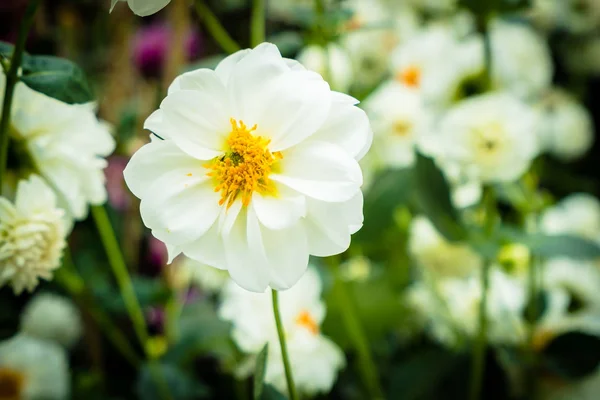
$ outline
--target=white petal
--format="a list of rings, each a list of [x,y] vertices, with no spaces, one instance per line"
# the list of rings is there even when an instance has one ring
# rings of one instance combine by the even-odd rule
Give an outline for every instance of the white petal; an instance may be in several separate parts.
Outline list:
[[[242,201],[239,199],[232,203],[230,207],[225,206],[221,208],[221,214],[220,212],[218,227],[220,235],[224,236],[228,235],[236,221],[242,209]]]
[[[128,0],[129,6],[133,12],[137,15],[142,17],[151,15],[159,11],[163,8],[168,4],[169,4],[170,0]]]
[[[219,63],[215,69],[215,72],[220,79],[223,84],[227,85],[232,72],[236,64],[250,53],[252,49],[244,49],[236,52],[226,57]]]
[[[166,125],[163,117],[164,115],[164,111],[159,109],[153,112],[145,121],[144,125],[144,129],[148,130],[155,134],[150,137],[162,139],[167,139],[171,138],[166,134],[169,129]]]
[[[256,251],[252,251],[249,245],[247,237],[247,218],[245,210],[236,221],[229,234],[223,237],[227,267],[231,277],[238,285],[247,290],[261,293],[265,291],[269,284],[269,272],[267,267]]]
[[[192,156],[202,160],[209,160],[221,154],[227,134],[231,131],[230,118],[225,111],[224,104],[220,102],[220,95],[215,93],[182,90],[173,92],[165,98],[160,107],[164,112],[163,117],[164,126],[168,129],[166,135],[172,139],[181,149]]]
[[[340,202],[348,200],[356,194],[362,184],[362,173],[357,162],[338,146],[322,142],[311,142],[296,147],[285,153],[281,162],[281,174],[271,174],[271,179],[281,183],[297,191],[315,199],[331,202]]]
[[[276,290],[285,290],[293,286],[302,276],[308,267],[308,244],[303,224],[298,224],[279,230],[271,230],[261,225],[253,209],[249,207],[248,212],[247,227],[248,243],[253,252],[257,253],[256,259],[261,260],[269,273],[269,285]]]
[[[167,183],[174,181],[180,182],[185,185],[190,178],[205,176],[207,180],[206,170],[202,165],[202,161],[196,159],[191,157],[182,151],[173,141],[167,140],[157,140],[142,146],[131,158],[124,171],[124,178],[127,185],[136,197],[141,198],[154,195],[150,189],[153,183],[158,179],[162,179]]]
[[[276,230],[291,226],[297,222],[302,217],[306,216],[306,204],[305,197],[282,186],[277,196],[263,196],[258,193],[254,193],[251,204],[261,224],[270,229]]]
[[[332,103],[329,114],[325,122],[309,140],[323,141],[339,145],[358,161],[365,155],[371,144],[373,135],[369,124],[369,120],[364,111],[355,106],[358,102],[356,99],[341,93],[331,91]]]
[[[222,238],[219,234],[218,224],[213,224],[213,226],[203,235],[195,241],[185,245],[182,248],[183,253],[188,257],[204,264],[206,264],[219,269],[226,269],[227,265],[225,255],[225,250]]]
[[[209,230],[216,220],[220,211],[220,206],[218,205],[219,195],[214,192],[213,185],[205,181],[204,177],[191,177],[175,181],[164,179],[159,179],[152,184],[151,190],[154,195],[145,197],[141,200],[140,212],[145,225],[152,229],[153,236],[162,241],[174,245],[182,245],[194,241]]]
[[[214,70],[202,68],[196,70],[190,71],[178,76],[168,88],[168,95],[180,90],[193,90],[203,92],[207,92],[218,96],[222,102],[225,98],[225,87]]]

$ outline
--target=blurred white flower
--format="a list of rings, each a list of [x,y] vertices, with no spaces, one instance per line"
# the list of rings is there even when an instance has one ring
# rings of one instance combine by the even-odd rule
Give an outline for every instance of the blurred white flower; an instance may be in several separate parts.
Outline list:
[[[465,340],[477,336],[478,326],[479,309],[482,291],[480,278],[475,274],[467,278],[432,279],[431,282],[419,281],[409,288],[408,297],[410,303],[415,310],[426,319],[426,326],[432,336],[445,345],[452,347],[463,344]],[[518,343],[525,338],[525,325],[522,316],[526,301],[526,294],[523,286],[516,280],[510,277],[499,269],[494,267],[490,274],[490,290],[488,294],[487,312],[488,322],[488,337],[491,343],[498,344],[510,344]]]
[[[167,244],[170,260],[180,253],[205,264],[228,270],[233,280],[248,291],[263,292],[267,286],[280,290],[291,288],[307,269],[309,255],[327,256],[344,252],[350,245],[350,235],[362,227],[362,174],[358,162],[369,148],[372,137],[368,119],[352,97],[331,90],[317,73],[307,70],[296,61],[282,58],[275,45],[264,43],[254,49],[240,51],[224,59],[215,70],[201,69],[184,74],[175,80],[160,108],[147,119],[145,127],[164,140],[153,140],[135,153],[124,172],[126,183],[135,195],[141,199],[141,216],[155,237]]]
[[[597,198],[591,195],[583,193],[575,193],[568,196],[549,209],[545,210],[541,217],[540,227],[543,232],[550,234],[571,234],[596,241],[600,243],[600,203]]]
[[[546,385],[541,385],[539,400],[597,400],[600,392],[600,367],[595,372],[579,380],[571,381],[566,385],[557,386],[554,380],[552,380]]]
[[[422,216],[418,216],[413,219],[410,228],[409,235],[408,248],[411,255],[417,262],[419,266],[426,269],[438,277],[464,277],[481,269],[483,264],[481,257],[470,248],[467,244],[449,242],[439,233],[428,219]]]
[[[56,207],[56,198],[54,193],[39,176],[33,175],[27,180],[23,180],[19,182],[14,204],[0,196],[0,286],[9,283],[16,294],[20,294],[24,289],[31,291],[36,287],[40,278],[48,280],[52,278],[53,271],[59,267],[63,249],[66,245],[66,238],[67,224],[64,218],[64,211]]]
[[[186,286],[190,285],[194,285],[204,290],[213,293],[219,293],[230,279],[229,275],[227,271],[212,267],[194,260],[187,257],[182,257],[177,263],[176,267],[179,271],[177,272],[182,275],[182,279],[186,281]]]
[[[458,28],[450,23],[437,23],[427,27],[394,50],[391,60],[393,73],[396,80],[406,86],[419,91],[428,105],[439,106],[447,106],[450,101],[458,95],[460,84],[468,78],[483,73],[483,49],[476,36],[464,37]]]
[[[59,202],[73,218],[80,220],[86,217],[89,204],[96,205],[103,204],[107,197],[103,170],[107,163],[103,158],[114,151],[115,142],[106,124],[99,121],[95,115],[93,104],[78,104],[70,105],[35,91],[21,83],[16,87],[11,127],[12,137],[15,146],[19,146],[26,150],[34,165],[30,166],[37,170],[53,189],[57,191]]]
[[[597,265],[592,262],[562,258],[548,260],[543,266],[543,288],[546,294],[546,306],[537,324],[534,339],[534,346],[539,349],[544,348],[547,343],[555,337],[570,331],[578,331],[600,336],[600,320],[598,316],[600,312],[600,270]]]
[[[418,25],[418,19],[412,7],[395,7],[392,13],[392,8],[380,0],[365,1],[361,0],[347,0],[342,3],[343,7],[353,12],[353,17],[346,23],[346,31],[342,37],[342,44],[348,52],[353,62],[354,78],[354,84],[360,88],[371,88],[382,80],[389,71],[389,54],[395,47],[412,35]]]
[[[593,122],[590,114],[586,107],[565,92],[559,89],[554,89],[544,97],[539,105],[541,114],[539,130],[543,147],[550,153],[565,161],[575,160],[583,156],[591,147],[594,139]]]
[[[56,400],[69,399],[70,386],[69,367],[65,350],[58,345],[52,342],[30,337],[22,333],[7,340],[0,342],[0,381],[2,385],[2,392],[3,398],[25,400],[37,400],[41,399]]]
[[[529,168],[533,158],[539,153],[539,143],[535,131],[537,121],[536,114],[526,105],[508,94],[500,93],[489,94],[472,97],[459,103],[446,114],[441,121],[438,134],[428,139],[429,145],[428,150],[443,164],[456,164],[462,170],[467,170],[469,176],[475,177],[484,183],[516,180]]]
[[[409,0],[409,4],[410,3],[419,8],[425,11],[433,13],[448,13],[456,10],[457,6],[457,0]]]
[[[427,133],[428,123],[428,115],[422,103],[422,98],[418,92],[394,81],[388,81],[375,90],[364,102],[363,107],[369,117],[374,134],[373,144],[368,157],[376,159],[375,163],[387,167],[399,168],[411,166],[415,160],[415,147],[420,137]]]
[[[127,2],[130,8],[135,14],[143,17],[151,15],[159,11],[169,4],[171,0],[111,0],[110,13],[114,9],[115,5],[120,1]]]
[[[569,31],[576,34],[581,34],[593,32],[596,28],[600,27],[600,3],[596,0],[555,0],[560,6],[560,26],[565,28]]]
[[[325,305],[321,299],[321,282],[317,272],[310,267],[307,272],[293,288],[279,294],[280,312],[287,343],[292,372],[299,391],[309,396],[319,393],[327,393],[334,384],[338,372],[345,364],[344,354],[335,343],[320,333],[320,326],[325,316]],[[223,318],[233,323],[233,338],[241,350],[247,353],[257,354],[267,342],[269,346],[265,381],[273,385],[282,392],[286,392],[286,386],[284,370],[272,307],[271,292],[259,293],[248,292],[230,283],[224,290],[219,315]]]
[[[26,306],[21,315],[21,319],[20,330],[27,335],[41,339],[53,341],[61,345],[67,349],[73,347],[82,336],[83,327],[81,316],[79,311],[73,302],[68,298],[50,293],[39,293],[34,296]]]
[[[548,45],[545,39],[539,35],[536,31],[524,24],[504,21],[498,19],[493,21],[490,29],[492,57],[492,77],[494,85],[498,88],[507,90],[520,97],[526,99],[535,98],[551,85],[553,73],[553,65]]]
[[[305,47],[296,57],[298,61],[308,69],[316,72],[327,79],[333,90],[344,92],[348,91],[353,79],[352,61],[346,51],[341,47],[334,43],[330,43],[325,47],[317,45],[310,45]]]

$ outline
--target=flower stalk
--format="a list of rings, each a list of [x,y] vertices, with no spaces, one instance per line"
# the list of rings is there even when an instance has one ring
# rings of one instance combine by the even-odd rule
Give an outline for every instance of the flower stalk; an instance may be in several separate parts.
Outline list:
[[[2,192],[3,180],[6,170],[8,155],[8,150],[10,139],[10,134],[9,130],[10,126],[12,102],[13,100],[15,87],[19,79],[18,72],[22,62],[26,40],[34,19],[40,0],[30,0],[28,5],[20,27],[17,39],[10,62],[10,66],[6,75],[6,83],[2,108],[2,112],[0,116],[0,193]]]
[[[235,42],[227,32],[218,19],[203,0],[196,0],[195,4],[196,12],[208,31],[223,50],[230,54],[235,52],[241,49],[238,43]]]
[[[334,289],[340,308],[341,315],[345,329],[357,353],[361,377],[366,388],[369,394],[369,398],[375,400],[384,398],[382,389],[379,384],[379,379],[376,367],[370,352],[369,343],[359,320],[355,312],[356,308],[352,297],[345,283],[340,274],[338,265],[333,265],[333,270],[335,281]]]
[[[265,0],[254,0],[252,8],[251,25],[251,46],[254,47],[265,41],[265,11],[266,6],[265,4]]]
[[[280,314],[278,292],[272,289],[272,296],[273,312],[276,324],[277,330],[285,373],[286,381],[290,400],[297,400],[298,398],[288,354],[284,329],[282,323]]]

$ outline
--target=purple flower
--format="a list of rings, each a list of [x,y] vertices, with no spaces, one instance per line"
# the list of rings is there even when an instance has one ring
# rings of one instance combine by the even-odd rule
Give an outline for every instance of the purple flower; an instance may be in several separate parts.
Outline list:
[[[151,77],[159,77],[163,70],[168,54],[169,47],[173,45],[173,32],[170,26],[162,21],[141,27],[136,33],[133,40],[133,58],[136,66],[144,76]],[[185,38],[185,53],[187,61],[191,61],[196,59],[200,56],[202,48],[202,41],[199,33],[195,28],[191,28]]]

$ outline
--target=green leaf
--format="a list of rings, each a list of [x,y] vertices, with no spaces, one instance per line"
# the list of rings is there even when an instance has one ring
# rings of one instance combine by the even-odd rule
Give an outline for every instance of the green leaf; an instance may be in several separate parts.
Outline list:
[[[160,281],[145,277],[136,276],[132,278],[132,284],[138,300],[142,308],[164,304],[170,295],[169,289]],[[126,307],[118,289],[107,281],[99,281],[93,285],[93,291],[102,307],[110,312],[123,314],[127,313]]]
[[[543,353],[542,362],[545,367],[566,378],[571,379],[577,379],[582,378],[596,371],[600,363],[600,338],[596,336],[591,335],[580,332],[570,332],[556,338],[544,349]]]
[[[285,57],[291,57],[295,55],[300,49],[303,45],[304,41],[301,34],[297,32],[293,31],[286,31],[271,35],[268,39],[268,41],[276,45],[281,53]]]
[[[452,203],[449,185],[442,172],[436,165],[432,159],[421,154],[417,153],[417,160],[415,168],[416,205],[430,220],[436,228],[444,237],[450,241],[459,241],[464,240],[467,236],[466,230],[462,225],[457,212]]]
[[[146,400],[160,400],[164,399],[163,393],[167,388],[172,399],[183,400],[189,400],[209,398],[211,389],[196,378],[190,375],[185,371],[172,364],[160,363],[155,364],[146,364],[141,368],[136,386],[138,398]],[[161,388],[157,382],[157,375],[163,377],[166,388]]]
[[[258,355],[256,361],[256,367],[254,377],[254,383],[253,396],[254,400],[260,400],[263,390],[265,373],[266,373],[266,366],[268,354],[268,343],[266,343]]]
[[[566,257],[583,260],[600,258],[600,245],[593,241],[580,237],[569,235],[549,235],[541,233],[527,234],[513,227],[505,226],[501,228],[501,233],[505,240],[521,243],[527,246],[531,250],[532,254],[545,258],[562,257]]]
[[[460,358],[456,355],[447,351],[439,349],[426,349],[416,354],[396,367],[391,372],[390,387],[389,392],[391,398],[407,400],[416,400],[430,398],[434,398],[433,394],[441,380],[451,373],[460,362]]]
[[[375,239],[380,236],[380,232],[390,226],[393,222],[393,214],[396,208],[400,205],[408,202],[413,185],[413,169],[391,169],[380,173],[373,179],[373,183],[365,196],[363,211],[365,217],[363,226],[360,231],[356,234],[357,240],[371,239]]]
[[[3,57],[9,58],[12,56],[14,45],[11,44],[6,42],[0,41],[0,55],[5,56]]]
[[[68,60],[51,56],[30,56],[23,59],[23,75],[20,79],[28,86],[37,91],[64,102],[71,104],[92,102],[94,99],[92,93],[84,73],[77,65]]]
[[[261,400],[287,400],[286,396],[282,394],[271,385],[269,384],[265,384],[264,387],[261,398]]]
[[[182,312],[178,326],[179,340],[167,353],[163,359],[178,363],[184,363],[189,361],[201,354],[210,354],[222,359],[229,359],[233,357],[235,352],[234,346],[229,337],[231,325],[219,318],[211,305],[203,302],[187,305]]]

